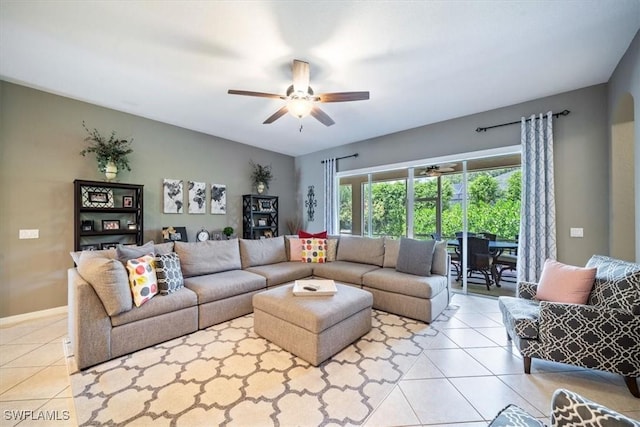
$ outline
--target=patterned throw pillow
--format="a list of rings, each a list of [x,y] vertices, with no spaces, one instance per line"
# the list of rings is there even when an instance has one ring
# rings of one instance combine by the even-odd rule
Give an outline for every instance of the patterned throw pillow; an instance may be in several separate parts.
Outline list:
[[[180,260],[177,253],[168,253],[170,254],[157,255],[155,259],[155,264],[157,280],[159,291],[162,295],[167,295],[183,287],[184,284],[183,277],[180,265]]]
[[[135,305],[139,307],[158,293],[157,277],[155,273],[155,258],[151,255],[145,255],[145,256],[127,261],[127,268],[129,275],[129,281]]]
[[[327,239],[313,238],[307,238],[305,239],[300,239],[302,242],[302,262],[313,263],[326,263],[327,243]]]

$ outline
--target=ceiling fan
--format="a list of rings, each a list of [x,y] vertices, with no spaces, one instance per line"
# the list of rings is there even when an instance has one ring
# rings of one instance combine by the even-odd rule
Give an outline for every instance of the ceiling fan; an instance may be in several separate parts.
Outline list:
[[[434,177],[440,176],[444,172],[452,172],[456,170],[453,167],[457,164],[455,163],[447,163],[449,164],[436,165],[428,166],[418,174],[423,176]]]
[[[293,84],[288,87],[285,95],[281,95],[268,93],[240,90],[228,90],[228,94],[240,95],[281,99],[286,101],[286,104],[263,122],[263,124],[270,124],[284,115],[288,112],[299,119],[301,119],[309,115],[309,114],[325,125],[330,126],[336,122],[317,106],[317,103],[336,102],[343,102],[365,100],[369,99],[369,91],[351,92],[343,92],[316,94],[309,85],[310,75],[310,68],[309,63],[299,60],[293,60]]]

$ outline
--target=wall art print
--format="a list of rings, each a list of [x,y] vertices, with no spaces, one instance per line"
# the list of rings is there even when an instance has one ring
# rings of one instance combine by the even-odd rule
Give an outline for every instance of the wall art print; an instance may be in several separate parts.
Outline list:
[[[222,184],[211,183],[211,214],[226,214],[226,185]]]
[[[164,213],[183,213],[184,196],[183,195],[183,180],[167,179],[163,179],[163,193]]]
[[[188,181],[188,212],[191,214],[206,214],[206,183],[202,182]]]

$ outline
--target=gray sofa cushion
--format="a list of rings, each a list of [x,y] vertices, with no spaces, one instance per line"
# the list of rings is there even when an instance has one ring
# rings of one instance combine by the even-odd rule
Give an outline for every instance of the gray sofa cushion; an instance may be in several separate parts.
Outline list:
[[[191,277],[184,280],[185,287],[194,291],[198,297],[198,304],[202,304],[214,301],[217,301],[239,295],[243,295],[254,291],[266,289],[266,278],[248,271],[240,270],[231,270],[214,274]]]
[[[429,299],[438,294],[447,287],[448,278],[445,276],[420,276],[399,272],[391,268],[382,268],[366,273],[363,278],[363,285],[367,287],[420,298]]]
[[[133,306],[133,301],[128,279],[127,271],[121,262],[112,258],[97,257],[89,251],[84,251],[80,256],[78,267],[78,272],[94,289],[101,301],[107,313],[111,316],[127,311],[131,310]]]
[[[157,296],[147,301],[143,305],[132,310],[112,317],[111,322],[114,327],[138,321],[145,319],[149,319],[161,315],[197,305],[197,297],[195,293],[188,289],[182,288],[167,296]],[[155,326],[162,329],[163,325],[160,323]]]
[[[433,258],[431,266],[431,273],[437,275],[441,275],[446,276],[448,273],[448,257],[447,246],[448,242],[445,240],[435,241],[435,245],[433,254]]]
[[[329,263],[321,263],[313,264],[313,272],[314,276],[357,285],[362,285],[362,277],[366,273],[380,268],[370,264],[366,264],[343,261],[336,261]]]
[[[435,244],[435,240],[417,240],[402,237],[400,241],[400,245],[396,267],[396,271],[411,274],[419,276],[430,276]]]
[[[268,265],[249,267],[246,271],[252,272],[260,275],[266,278],[268,287],[276,286],[285,283],[312,276],[313,272],[313,264],[293,261],[284,262]]]
[[[287,255],[284,235],[279,237],[255,240],[240,239],[239,243],[242,268],[245,269],[249,267],[272,264],[287,261]]]
[[[338,246],[336,261],[347,261],[366,264],[376,265],[382,267],[384,255],[384,238],[373,238],[353,236],[341,236]]]
[[[183,274],[184,277],[188,277],[213,273],[231,270],[241,269],[241,263],[238,239],[232,239],[230,240],[210,240],[203,242],[175,242],[174,250],[179,255]]]
[[[141,246],[131,245],[127,245],[119,244],[116,249],[116,254],[117,258],[125,265],[129,260],[134,259],[150,254],[155,256],[155,246],[153,241],[150,241]]]
[[[400,240],[388,237],[384,237],[384,254],[383,267],[388,268],[396,268],[397,264],[398,255],[400,247]]]

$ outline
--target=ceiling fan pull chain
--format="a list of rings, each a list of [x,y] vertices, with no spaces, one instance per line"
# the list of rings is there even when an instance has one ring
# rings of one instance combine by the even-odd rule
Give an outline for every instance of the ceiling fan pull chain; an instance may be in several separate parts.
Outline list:
[[[303,129],[302,118],[300,118],[299,121],[300,126],[299,128],[299,132],[301,133]]]

